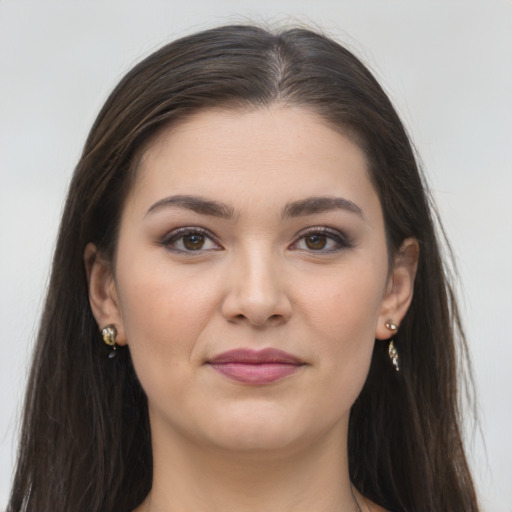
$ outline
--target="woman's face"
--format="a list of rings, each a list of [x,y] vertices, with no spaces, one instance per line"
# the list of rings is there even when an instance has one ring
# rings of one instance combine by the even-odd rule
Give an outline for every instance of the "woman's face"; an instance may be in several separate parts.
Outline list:
[[[369,179],[365,155],[353,142],[302,108],[271,108],[245,112],[212,110],[199,113],[160,135],[144,154],[134,187],[123,210],[114,275],[104,281],[103,303],[99,322],[116,324],[119,344],[128,343],[136,371],[148,399],[153,439],[170,438],[193,441],[195,445],[237,450],[294,449],[319,439],[345,439],[349,412],[366,379],[375,339],[390,337],[383,324],[391,318],[397,324],[405,312],[397,292],[403,293],[400,277],[389,272],[384,223],[379,199]]]

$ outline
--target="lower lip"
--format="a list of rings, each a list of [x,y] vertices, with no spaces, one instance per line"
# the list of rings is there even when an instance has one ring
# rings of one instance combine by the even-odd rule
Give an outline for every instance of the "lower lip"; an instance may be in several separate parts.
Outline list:
[[[298,364],[280,363],[261,363],[257,364],[239,363],[232,363],[210,364],[213,369],[227,377],[240,382],[256,385],[268,384],[280,380],[297,372],[303,366]]]

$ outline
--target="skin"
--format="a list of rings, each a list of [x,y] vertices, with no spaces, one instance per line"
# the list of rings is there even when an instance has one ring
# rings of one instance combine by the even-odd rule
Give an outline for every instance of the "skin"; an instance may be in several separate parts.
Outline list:
[[[243,112],[213,110],[201,112],[160,134],[144,153],[134,186],[123,209],[116,260],[112,266],[89,243],[84,257],[88,264],[91,306],[100,328],[112,323],[118,330],[117,344],[128,344],[138,376],[148,398],[154,458],[154,484],[149,497],[137,510],[166,511],[357,511],[349,480],[346,442],[350,409],[366,380],[374,343],[392,336],[385,322],[400,323],[410,304],[418,252],[417,242],[408,238],[390,266],[380,202],[368,176],[365,155],[355,143],[303,108],[274,107]],[[220,353],[237,348],[268,348],[278,348],[298,357],[303,364],[296,372],[271,384],[255,385],[235,381],[214,370],[208,361]],[[339,207],[282,216],[288,204],[310,198],[341,198],[349,202]],[[188,205],[164,202],[176,195],[198,197],[223,204],[226,218],[192,210]],[[381,510],[356,492],[362,510]]]

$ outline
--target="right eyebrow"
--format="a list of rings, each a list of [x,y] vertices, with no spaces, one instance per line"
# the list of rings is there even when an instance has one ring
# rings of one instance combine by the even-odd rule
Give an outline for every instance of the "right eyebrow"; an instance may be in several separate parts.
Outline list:
[[[174,195],[162,199],[153,204],[147,211],[145,216],[165,208],[173,207],[177,206],[177,207],[193,211],[199,214],[212,216],[227,219],[231,219],[235,217],[235,210],[224,203],[204,198],[200,196],[188,195]]]

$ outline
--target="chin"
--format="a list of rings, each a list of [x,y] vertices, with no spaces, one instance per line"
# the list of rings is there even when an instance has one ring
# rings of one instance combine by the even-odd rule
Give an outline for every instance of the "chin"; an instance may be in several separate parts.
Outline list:
[[[315,437],[320,436],[329,430],[329,426],[311,423],[311,418],[300,418],[291,411],[277,410],[271,406],[263,407],[252,406],[251,410],[239,410],[234,414],[211,417],[212,421],[205,425],[203,431],[210,445],[214,445],[219,449],[227,450],[241,454],[255,454],[263,456],[267,456],[272,453],[292,452],[300,449],[313,441]]]
[[[225,433],[214,438],[211,435],[209,441],[218,450],[230,453],[234,455],[266,458],[272,455],[279,455],[298,450],[303,443],[301,437],[292,436],[287,432],[256,429],[247,429],[242,431],[233,429]]]

